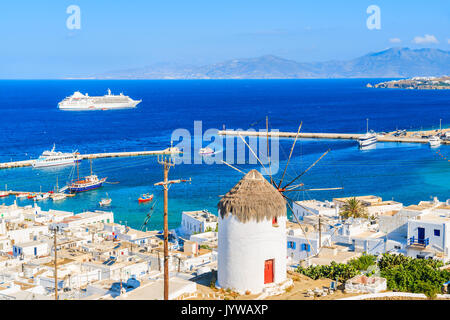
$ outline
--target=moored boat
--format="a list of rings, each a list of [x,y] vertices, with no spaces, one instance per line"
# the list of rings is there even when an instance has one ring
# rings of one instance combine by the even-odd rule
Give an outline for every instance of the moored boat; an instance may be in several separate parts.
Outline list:
[[[59,192],[51,194],[51,196],[50,196],[53,201],[57,201],[64,200],[67,196],[67,195],[63,193],[57,193]]]
[[[366,119],[367,123],[367,125],[366,134],[363,135],[358,138],[358,143],[360,148],[366,148],[375,144],[376,144],[377,140],[377,134],[372,130],[369,131],[369,119]]]
[[[20,198],[26,198],[28,195],[28,193],[20,193],[16,195],[16,198],[22,199]]]
[[[9,196],[9,192],[5,191],[0,191],[0,197],[5,197]]]
[[[52,150],[48,151],[44,151],[40,157],[35,161],[33,162],[32,166],[35,168],[66,165],[72,165],[77,162],[82,160],[77,152],[69,153],[55,152],[55,146],[54,144]]]
[[[143,203],[152,201],[152,200],[154,196],[155,195],[151,194],[147,193],[148,194],[143,194],[138,200],[139,203]]]
[[[38,195],[35,193],[30,193],[27,195],[27,199],[32,199],[36,197]]]
[[[48,193],[42,193],[38,195],[35,198],[35,200],[45,200],[49,198],[50,196],[50,194]]]
[[[78,180],[72,181],[72,183],[67,186],[67,190],[71,193],[77,193],[96,189],[101,187],[106,180],[107,178],[103,178],[99,179],[97,175],[92,174],[92,161],[91,164],[91,173],[90,175],[80,179],[78,175]],[[77,164],[77,172],[78,170],[78,162]]]
[[[428,140],[430,147],[437,147],[441,145],[441,139],[437,136],[433,136]]]

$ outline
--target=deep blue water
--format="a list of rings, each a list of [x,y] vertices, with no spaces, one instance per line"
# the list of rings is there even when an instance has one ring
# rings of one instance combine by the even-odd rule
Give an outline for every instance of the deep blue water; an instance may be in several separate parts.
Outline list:
[[[370,127],[377,131],[405,129],[438,128],[441,118],[444,126],[450,122],[450,91],[367,89],[365,84],[376,80],[354,79],[350,80],[280,80],[128,81],[69,80],[53,81],[0,81],[0,161],[21,160],[37,157],[56,142],[57,150],[66,151],[77,150],[81,153],[163,149],[169,145],[172,131],[183,127],[193,133],[194,120],[203,120],[203,130],[225,126],[232,129],[265,128],[265,116],[269,115],[270,127],[284,131],[295,131],[302,120],[304,132],[366,132],[366,118],[370,118]],[[306,187],[314,188],[331,187],[344,187],[338,191],[304,192],[292,193],[291,197],[297,199],[330,199],[336,196],[373,194],[410,204],[436,196],[442,199],[450,198],[450,164],[426,145],[414,144],[378,143],[375,150],[359,151],[354,141],[313,140],[303,139],[297,143],[287,174],[287,180],[308,167],[327,149],[332,149],[317,165],[301,178]],[[43,208],[52,208],[77,212],[98,208],[97,203],[107,192],[113,200],[112,208],[118,220],[139,228],[151,204],[137,205],[137,199],[141,193],[153,192],[158,203],[148,228],[161,228],[162,191],[152,185],[162,179],[162,170],[155,157],[124,158],[98,159],[93,162],[94,172],[118,184],[107,184],[101,189],[85,193],[57,204],[50,201],[40,203]],[[181,164],[170,170],[170,178],[192,178],[192,184],[172,185],[169,195],[170,227],[178,226],[182,210],[208,209],[215,213],[219,195],[226,193],[240,178],[241,174],[224,165],[191,165]],[[56,106],[61,99],[77,90],[94,95],[103,95],[107,88],[144,101],[134,110],[67,112],[58,110]],[[20,168],[0,171],[0,187],[8,183],[8,189],[30,191],[49,190],[53,188],[57,177],[61,186],[67,180],[72,167],[44,169]],[[283,168],[293,140],[281,140],[280,167]],[[444,145],[437,150],[450,159],[450,147]],[[89,162],[83,161],[80,170],[87,174],[89,170]],[[256,165],[238,165],[247,172]],[[10,198],[1,201],[9,203],[14,199]]]

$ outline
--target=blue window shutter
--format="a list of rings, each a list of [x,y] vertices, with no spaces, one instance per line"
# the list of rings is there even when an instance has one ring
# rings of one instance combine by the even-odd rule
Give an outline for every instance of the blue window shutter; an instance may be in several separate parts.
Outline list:
[[[308,244],[304,245],[306,246],[308,252],[310,252],[310,245]]]
[[[287,245],[288,250],[290,247],[290,242],[288,240]]]
[[[293,244],[292,248],[295,249],[296,249],[296,243],[294,242],[292,242],[292,246]]]

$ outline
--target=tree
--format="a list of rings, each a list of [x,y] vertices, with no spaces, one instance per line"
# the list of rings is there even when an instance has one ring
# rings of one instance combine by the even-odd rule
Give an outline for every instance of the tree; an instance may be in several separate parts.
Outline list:
[[[345,219],[352,218],[368,218],[368,213],[367,209],[362,202],[353,197],[353,198],[348,199],[342,207],[339,213],[341,217]]]

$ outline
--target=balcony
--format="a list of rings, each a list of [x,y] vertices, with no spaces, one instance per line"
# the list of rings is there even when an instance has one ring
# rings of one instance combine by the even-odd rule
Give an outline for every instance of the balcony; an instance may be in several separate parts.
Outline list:
[[[408,241],[408,246],[412,246],[416,247],[425,248],[429,245],[429,238],[423,239],[417,238],[413,236],[414,237],[409,238]]]

